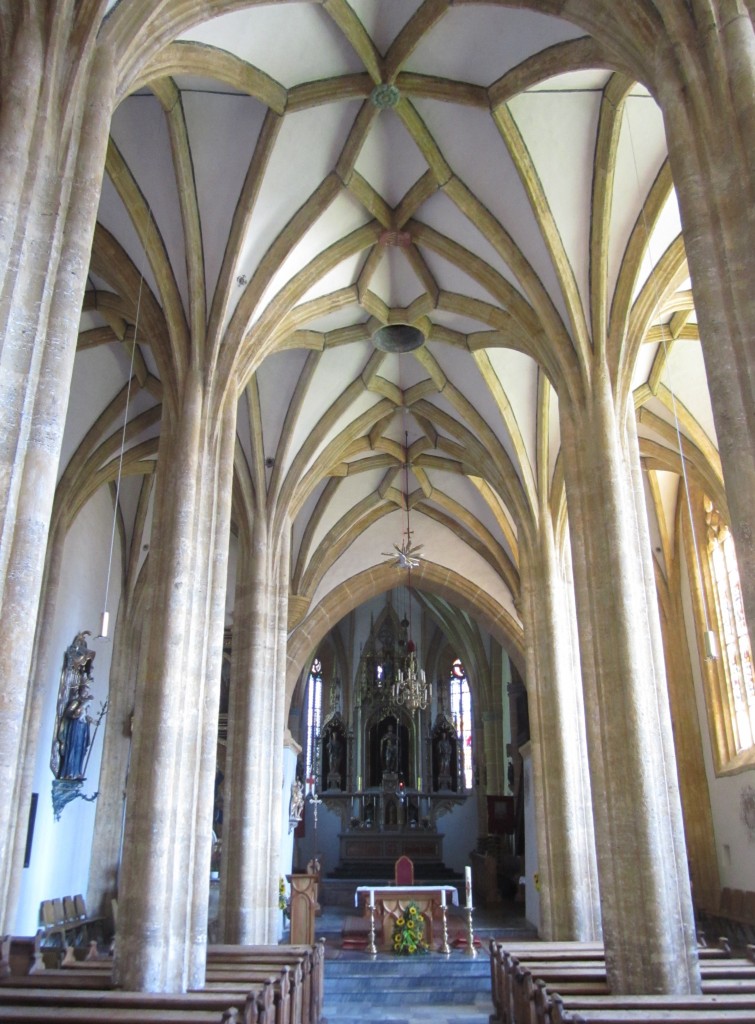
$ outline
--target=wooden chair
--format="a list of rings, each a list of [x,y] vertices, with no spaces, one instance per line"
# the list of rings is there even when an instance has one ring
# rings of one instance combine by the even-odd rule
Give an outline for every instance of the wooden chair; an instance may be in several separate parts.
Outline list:
[[[403,855],[396,860],[394,868],[394,881],[397,886],[410,886],[414,885],[414,868],[412,860],[407,855]]]

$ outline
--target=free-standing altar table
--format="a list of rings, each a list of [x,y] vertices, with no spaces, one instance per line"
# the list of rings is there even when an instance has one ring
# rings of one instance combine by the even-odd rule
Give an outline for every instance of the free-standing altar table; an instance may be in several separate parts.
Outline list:
[[[434,942],[433,921],[442,921],[443,911],[448,904],[458,905],[458,891],[453,885],[444,886],[357,886],[355,893],[355,905],[362,903],[364,916],[369,917],[371,900],[374,900],[376,933],[382,933],[382,947],[391,948],[395,921],[403,914],[410,903],[415,903],[426,924],[426,940],[431,947]]]

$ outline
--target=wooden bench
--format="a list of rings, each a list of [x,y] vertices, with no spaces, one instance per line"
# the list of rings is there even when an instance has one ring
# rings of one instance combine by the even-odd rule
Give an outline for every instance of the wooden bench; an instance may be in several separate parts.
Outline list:
[[[490,1019],[505,1024],[530,1024],[537,1021],[551,1021],[550,1009],[537,999],[540,990],[557,991],[571,1011],[571,998],[593,997],[596,1007],[600,997],[609,997],[610,992],[606,975],[604,954],[599,946],[593,943],[572,951],[576,954],[570,959],[563,958],[569,944],[534,944],[518,948],[515,955],[506,947],[492,939],[490,946],[491,984],[495,1015]],[[718,950],[699,950],[703,992],[712,1001],[730,996],[746,996],[755,994],[755,963],[748,959],[733,958],[727,944],[723,943]],[[542,955],[547,945],[547,955]]]
[[[324,939],[312,946],[306,945],[271,946],[214,944],[207,947],[207,976],[206,987],[227,983],[227,977],[219,977],[217,971],[237,970],[247,964],[271,966],[287,963],[292,966],[299,966],[301,970],[300,1007],[295,994],[293,1000],[296,1017],[292,1016],[292,1020],[300,1021],[304,1024],[319,1024],[324,996],[324,968],[325,964]]]
[[[43,934],[43,944],[50,947],[63,949],[70,945],[77,945],[91,941],[91,933],[94,928],[102,939],[104,917],[90,916],[87,911],[85,900],[82,894],[72,896],[43,900],[40,906],[40,923]]]

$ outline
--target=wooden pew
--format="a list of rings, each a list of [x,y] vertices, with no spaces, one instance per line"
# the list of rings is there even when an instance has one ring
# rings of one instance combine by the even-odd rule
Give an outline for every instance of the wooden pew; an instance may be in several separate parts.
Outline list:
[[[208,972],[224,965],[224,969],[249,962],[256,964],[300,964],[302,972],[301,993],[301,1016],[291,1020],[301,1020],[303,1024],[319,1024],[324,996],[324,968],[325,962],[324,939],[312,946],[308,945],[273,946],[216,944],[208,946],[207,956]],[[218,980],[208,974],[208,983],[215,986]]]
[[[495,1015],[490,1019],[501,1024],[528,1024],[545,1019],[543,1009],[535,1006],[535,985],[537,981],[566,998],[567,1006],[572,996],[601,996],[609,994],[604,957],[595,944],[574,951],[579,954],[574,959],[562,959],[566,944],[547,944],[552,955],[540,958],[545,944],[531,944],[525,949],[519,948],[516,952],[524,954],[522,961],[510,951],[507,944],[506,950],[494,940],[490,944],[491,982]],[[726,943],[721,945],[720,955],[701,955],[700,962],[703,992],[710,997],[754,993],[755,989],[755,964],[746,959],[733,959]]]

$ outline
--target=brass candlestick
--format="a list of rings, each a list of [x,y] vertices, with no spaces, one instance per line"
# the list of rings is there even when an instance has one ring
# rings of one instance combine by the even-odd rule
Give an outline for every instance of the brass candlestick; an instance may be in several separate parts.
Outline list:
[[[447,908],[445,904],[443,904],[442,908],[443,939],[439,952],[444,955],[450,955],[451,951],[448,941],[447,916]]]
[[[376,956],[378,951],[375,942],[375,908],[374,903],[370,903],[370,934],[369,943],[366,949],[367,953],[372,956]]]
[[[465,954],[472,957],[476,957],[477,953],[474,943],[473,923],[472,914],[474,908],[470,905],[466,906],[467,920],[467,945],[465,950]]]

